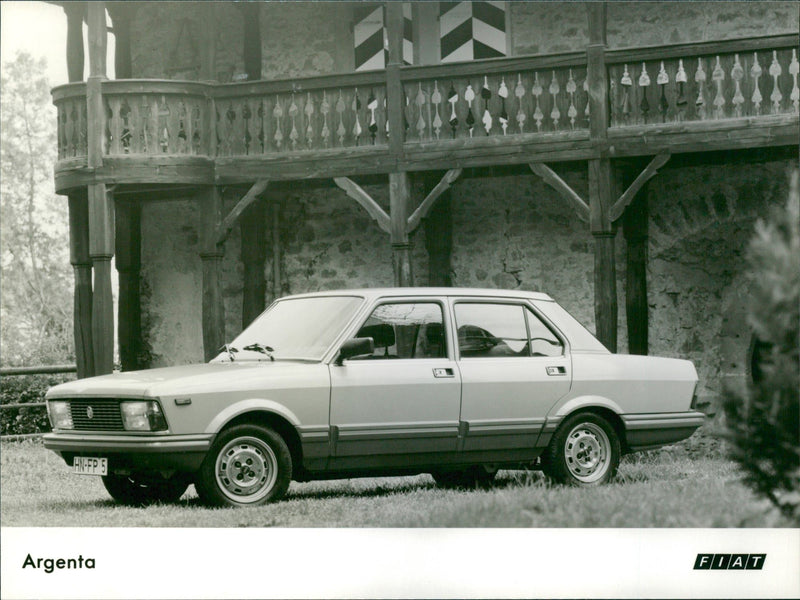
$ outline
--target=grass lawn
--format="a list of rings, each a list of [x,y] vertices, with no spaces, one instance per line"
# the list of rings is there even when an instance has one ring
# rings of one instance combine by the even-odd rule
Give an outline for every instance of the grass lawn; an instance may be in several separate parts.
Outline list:
[[[500,471],[496,486],[488,490],[443,490],[436,487],[430,476],[341,480],[292,484],[283,502],[251,509],[209,509],[200,505],[192,486],[178,503],[140,508],[121,507],[112,502],[98,477],[75,476],[61,459],[43,447],[40,441],[4,442],[0,448],[0,520],[3,526],[238,527],[794,527],[798,525],[781,518],[763,501],[745,487],[735,464],[725,459],[717,443],[697,435],[686,444],[624,457],[615,483],[597,488],[581,489],[553,485],[538,472]]]

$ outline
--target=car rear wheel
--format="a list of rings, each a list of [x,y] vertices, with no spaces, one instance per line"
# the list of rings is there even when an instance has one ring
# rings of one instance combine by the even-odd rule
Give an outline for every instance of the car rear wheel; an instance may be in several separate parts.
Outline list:
[[[232,427],[220,434],[203,462],[194,484],[202,502],[218,506],[256,506],[280,499],[286,492],[291,481],[292,467],[291,454],[283,438],[273,430],[257,425],[244,424]]]
[[[614,428],[605,418],[593,413],[580,413],[567,419],[557,431],[543,457],[543,466],[546,474],[560,483],[579,486],[593,486],[609,482],[616,473],[621,454],[619,438]]]
[[[169,478],[162,478],[157,475],[147,477],[143,476],[119,475],[112,474],[101,477],[107,491],[117,502],[128,505],[138,506],[161,502],[175,502],[183,495],[189,484],[188,478],[182,474],[176,474]]]

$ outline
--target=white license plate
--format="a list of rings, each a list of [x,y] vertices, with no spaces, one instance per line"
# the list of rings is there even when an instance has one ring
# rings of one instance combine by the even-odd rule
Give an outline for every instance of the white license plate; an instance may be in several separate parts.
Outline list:
[[[84,475],[108,475],[108,458],[88,457],[77,456],[79,457],[74,457],[73,468],[74,473]]]

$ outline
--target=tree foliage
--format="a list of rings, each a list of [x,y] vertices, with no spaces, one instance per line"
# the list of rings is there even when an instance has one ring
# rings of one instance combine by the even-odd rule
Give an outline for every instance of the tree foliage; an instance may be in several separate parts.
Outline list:
[[[2,132],[0,143],[0,264],[3,284],[0,288],[0,341],[3,365],[63,362],[74,359],[71,340],[72,322],[71,271],[69,264],[68,212],[66,200],[54,193],[53,171],[56,149],[56,117],[45,72],[46,61],[19,51],[14,59],[3,64],[0,86],[0,113]]]
[[[732,456],[744,470],[746,481],[759,493],[767,497],[786,515],[800,522],[800,211],[800,196],[797,173],[792,180],[790,196],[785,210],[777,211],[768,222],[758,222],[748,255],[752,296],[748,320],[758,340],[754,372],[754,384],[747,398],[730,394],[724,402]]]

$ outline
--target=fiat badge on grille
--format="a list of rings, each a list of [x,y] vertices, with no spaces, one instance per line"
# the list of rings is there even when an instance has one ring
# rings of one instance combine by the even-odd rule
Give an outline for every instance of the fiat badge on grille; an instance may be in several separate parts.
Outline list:
[[[86,410],[86,415],[88,419],[92,419],[94,414],[93,408],[90,406],[88,406]]]

